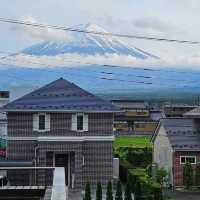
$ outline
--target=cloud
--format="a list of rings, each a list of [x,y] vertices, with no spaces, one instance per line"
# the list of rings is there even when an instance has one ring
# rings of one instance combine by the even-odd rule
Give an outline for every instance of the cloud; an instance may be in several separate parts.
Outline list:
[[[57,30],[50,28],[37,28],[29,26],[25,26],[13,25],[11,27],[12,30],[28,35],[33,38],[36,39],[38,39],[44,41],[55,41],[60,42],[58,41],[70,42],[74,40],[73,36],[69,32],[61,30]],[[21,20],[32,23],[38,23],[33,17],[29,16],[27,17],[21,19]],[[41,23],[44,24],[46,23]]]
[[[166,22],[158,18],[154,17],[149,17],[147,18],[141,18],[133,20],[132,23],[133,27],[139,30],[140,30],[145,33],[150,34],[165,36],[173,35],[182,32],[176,28],[178,27],[176,27],[168,22]]]
[[[0,64],[1,66],[1,63],[20,67],[33,68],[51,68],[64,67],[68,68],[81,67],[97,64],[102,65],[106,64],[111,65],[118,65],[124,67],[149,67],[154,68],[167,67],[172,68],[170,67],[181,68],[188,68],[199,69],[200,63],[200,52],[190,57],[178,56],[180,57],[174,56],[175,57],[170,56],[163,59],[145,59],[147,60],[138,59],[132,56],[128,55],[109,54],[101,55],[98,54],[94,55],[85,55],[74,53],[70,53],[54,56],[35,56],[24,54],[20,54],[13,56],[8,56],[4,58]]]

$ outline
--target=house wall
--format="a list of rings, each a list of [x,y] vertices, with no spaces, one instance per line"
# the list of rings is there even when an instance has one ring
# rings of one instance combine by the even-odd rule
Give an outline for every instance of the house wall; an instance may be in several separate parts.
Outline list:
[[[183,166],[185,165],[181,164],[180,163],[180,157],[183,156],[196,156],[197,161],[195,162],[200,163],[200,152],[181,151],[178,151],[174,152],[173,160],[174,172],[174,185],[175,187],[179,187],[183,186]],[[194,165],[192,164],[194,172],[195,172],[196,165]]]
[[[37,166],[46,166],[50,164],[53,166],[53,162],[49,161],[46,157],[48,152],[74,154],[74,169],[73,169],[75,176],[74,188],[83,188],[88,181],[95,185],[99,180],[104,185],[106,185],[108,181],[112,179],[113,173],[112,146],[112,141],[83,141],[85,142],[71,141],[64,142],[58,141],[49,141],[47,142],[28,139],[28,137],[49,136],[112,136],[113,132],[113,113],[88,113],[88,132],[81,132],[71,131],[71,127],[72,113],[51,113],[50,131],[42,132],[33,131],[33,113],[12,113],[8,113],[8,135],[10,138],[15,137],[22,137],[27,140],[8,140],[7,156],[9,160],[19,160],[34,161],[36,154],[37,156]],[[43,184],[45,180],[45,173],[41,170],[40,174],[38,177],[38,183]]]
[[[83,167],[83,180],[84,184],[89,181],[91,185],[96,186],[97,182],[101,182],[103,186],[107,186],[108,181],[112,181],[113,175],[113,165],[112,142],[108,142],[103,141],[105,142],[84,142],[83,146],[84,162],[85,163]]]
[[[173,156],[172,158],[173,151],[170,144],[169,140],[167,136],[164,128],[162,127],[164,126],[160,126],[159,130],[154,142],[153,155],[153,162],[157,164],[158,166],[158,168],[163,168],[168,171],[169,175],[169,178],[170,184],[174,185],[173,184],[173,170],[172,172]]]
[[[71,130],[72,120],[72,114],[74,113],[50,113],[51,117],[50,124],[50,131],[39,133],[35,131],[33,131],[33,113],[23,113],[12,112],[8,113],[8,136],[13,136],[17,137],[22,136],[30,136],[34,137],[43,136],[81,136],[85,135],[90,136],[103,136],[112,135],[113,133],[113,114],[111,113],[89,113],[88,116],[88,131],[86,132],[79,132],[73,131]]]

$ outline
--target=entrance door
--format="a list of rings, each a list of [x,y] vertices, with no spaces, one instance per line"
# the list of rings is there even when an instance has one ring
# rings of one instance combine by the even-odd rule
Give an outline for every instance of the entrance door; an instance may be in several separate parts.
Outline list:
[[[64,167],[65,169],[65,180],[67,186],[68,184],[68,155],[66,154],[55,154],[55,167]]]

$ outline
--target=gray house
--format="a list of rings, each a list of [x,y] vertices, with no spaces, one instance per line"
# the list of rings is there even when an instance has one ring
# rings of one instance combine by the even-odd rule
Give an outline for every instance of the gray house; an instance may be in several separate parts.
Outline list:
[[[87,181],[95,185],[99,180],[103,185],[113,178],[113,157],[112,153],[113,131],[113,113],[120,111],[111,104],[82,89],[76,85],[61,78],[8,104],[3,108],[7,112],[8,126],[8,141],[7,156],[8,160],[21,161],[29,161],[34,166],[65,166],[66,183],[69,188],[82,188]],[[43,176],[42,172],[39,177],[41,184],[43,180]]]
[[[152,139],[153,145],[153,162],[156,163],[159,168],[164,168],[168,171],[170,176],[169,179],[170,184],[175,187],[183,187],[183,167],[186,162],[191,162],[194,172],[197,164],[200,163],[200,121],[195,119],[189,118],[164,118],[166,119],[161,119],[158,127]]]

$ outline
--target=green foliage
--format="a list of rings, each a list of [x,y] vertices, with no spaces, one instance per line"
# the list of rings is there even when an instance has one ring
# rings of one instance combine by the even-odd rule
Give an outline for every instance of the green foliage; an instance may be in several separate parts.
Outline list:
[[[106,198],[106,200],[113,200],[113,197],[112,184],[110,180],[107,185]]]
[[[134,169],[128,170],[129,174],[128,179],[129,180],[132,182],[131,190],[134,194],[135,192],[137,197],[137,194],[139,197],[138,190],[138,186],[139,188],[139,193],[143,194],[142,195],[142,200],[149,200],[153,199],[154,195],[154,192],[155,188],[159,188],[160,186],[160,184],[156,182],[148,175],[147,170],[146,170],[142,168],[138,168]]]
[[[122,160],[126,160],[128,162],[132,165],[132,169],[134,167],[145,167],[145,168],[152,163],[152,149],[150,148],[138,148],[123,147],[116,149],[115,150],[115,155],[116,155],[120,158],[120,162]]]
[[[120,181],[118,181],[117,186],[116,195],[115,196],[115,200],[123,200],[122,195],[122,189]]]
[[[114,148],[125,147],[139,148],[152,147],[151,143],[150,142],[150,137],[148,136],[139,136],[141,137],[135,136],[120,136],[116,137],[116,138],[114,142]]]
[[[185,185],[186,189],[189,189],[193,184],[193,172],[192,165],[188,162],[184,165],[183,170],[183,184]]]
[[[126,186],[125,191],[125,195],[124,200],[132,200],[131,192],[130,183],[127,183]]]
[[[97,183],[96,194],[96,200],[102,200],[102,190],[101,183],[99,182]]]
[[[119,176],[122,183],[126,183],[127,182],[128,172],[129,169],[133,169],[134,168],[131,163],[130,163],[126,160],[125,159],[121,159],[120,161],[119,172]]]
[[[88,182],[85,187],[85,194],[83,200],[91,200],[91,194],[90,185]]]
[[[160,168],[159,170],[158,168],[156,175],[156,179],[159,184],[163,185],[164,181],[165,182],[168,175],[168,173],[164,168]]]
[[[197,187],[198,186],[200,186],[200,164],[197,164],[196,169],[195,179]]]
[[[141,200],[142,192],[141,188],[141,184],[139,180],[139,178],[136,182],[135,187],[135,200]]]

